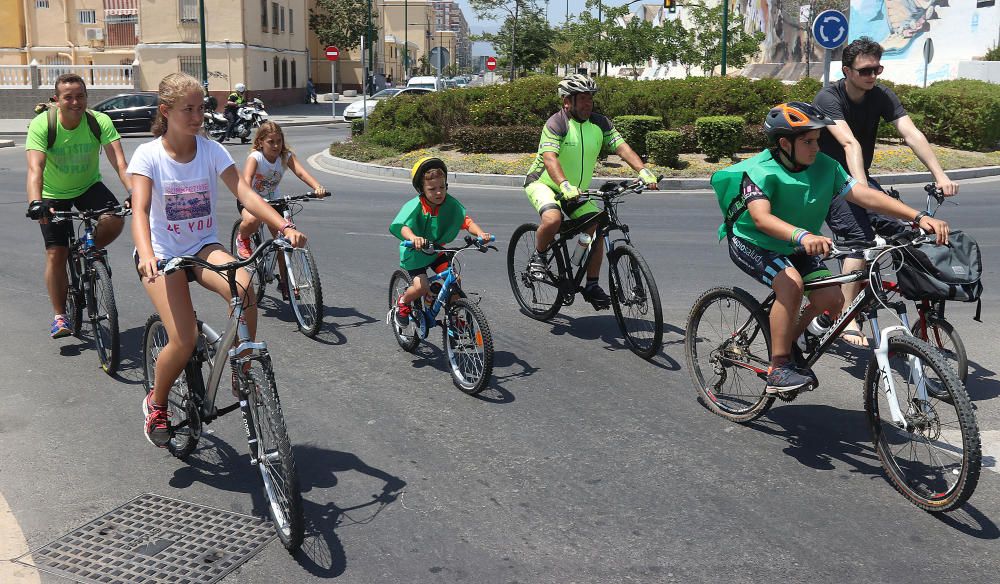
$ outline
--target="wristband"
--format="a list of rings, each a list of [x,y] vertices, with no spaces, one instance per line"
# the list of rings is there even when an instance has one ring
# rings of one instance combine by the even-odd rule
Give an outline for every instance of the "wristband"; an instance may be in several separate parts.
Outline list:
[[[802,233],[807,232],[803,229],[799,228],[795,228],[789,240],[792,243],[798,243],[799,238]]]
[[[913,223],[918,224],[920,220],[924,217],[929,216],[929,215],[930,214],[925,211],[921,211],[913,218]]]
[[[294,224],[290,222],[286,222],[285,224],[281,226],[278,230],[279,233],[283,236],[286,229],[290,228],[294,229],[296,228],[295,224]]]
[[[805,236],[810,235],[811,235],[811,233],[805,230],[801,230],[801,232],[796,239],[796,244],[801,245],[801,243]]]

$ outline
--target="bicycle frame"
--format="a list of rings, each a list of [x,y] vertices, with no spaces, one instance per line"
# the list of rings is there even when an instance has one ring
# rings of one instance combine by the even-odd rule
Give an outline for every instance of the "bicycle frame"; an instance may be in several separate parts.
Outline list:
[[[291,209],[291,202],[313,197],[293,196],[286,196],[268,203],[274,208],[281,211],[285,222],[291,222],[294,215]],[[276,271],[277,253],[268,253],[263,259],[258,262],[258,266],[264,271],[257,276],[260,278],[270,278]],[[298,285],[292,272],[288,267],[291,263],[293,248],[285,247],[283,251],[285,263],[284,275],[288,278],[287,285],[289,290],[297,289]],[[261,242],[265,242],[271,234],[262,221],[258,228],[258,235]]]
[[[430,307],[423,306],[425,301],[421,300],[421,306],[418,312],[421,316],[418,325],[419,332],[422,339],[426,339],[429,334],[432,327],[430,323],[434,323],[440,311],[446,304],[450,298],[452,293],[452,287],[458,288],[458,277],[455,273],[451,265],[458,253],[456,253],[453,257],[447,270],[428,277],[428,285],[442,280],[441,288]]]

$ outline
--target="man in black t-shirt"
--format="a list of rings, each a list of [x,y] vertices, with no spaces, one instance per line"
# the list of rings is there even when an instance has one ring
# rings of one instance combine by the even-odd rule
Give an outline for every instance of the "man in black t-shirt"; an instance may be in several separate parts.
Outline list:
[[[861,37],[844,48],[842,59],[843,79],[820,90],[813,105],[836,122],[820,138],[820,150],[841,163],[852,177],[877,189],[882,188],[868,173],[873,160],[878,127],[881,120],[892,123],[907,145],[928,169],[946,197],[957,194],[959,185],[948,178],[924,135],[913,123],[894,92],[889,88],[877,83],[877,77],[884,71],[880,61],[884,49],[868,37]],[[898,225],[895,220],[877,216],[841,198],[835,198],[827,217],[827,223],[836,239],[873,239],[875,231]],[[859,346],[867,346],[867,341],[856,322],[851,322],[843,334],[846,341]],[[849,306],[864,284],[860,283],[844,284],[845,307]],[[843,260],[843,272],[864,269],[864,260],[859,256]]]

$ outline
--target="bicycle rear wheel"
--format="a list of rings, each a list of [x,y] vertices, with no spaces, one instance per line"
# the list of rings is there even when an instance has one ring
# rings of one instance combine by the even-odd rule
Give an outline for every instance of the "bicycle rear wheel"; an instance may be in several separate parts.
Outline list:
[[[688,317],[685,340],[685,355],[692,380],[704,405],[714,413],[735,422],[744,423],[754,420],[766,412],[774,402],[774,397],[765,394],[766,376],[769,365],[770,339],[768,316],[752,296],[740,288],[719,287],[707,291],[695,302]]]
[[[443,341],[453,381],[458,388],[471,395],[479,394],[488,384],[493,367],[494,351],[492,336],[486,317],[478,305],[466,298],[459,298],[447,305],[443,330]]]
[[[550,319],[558,313],[563,303],[563,296],[557,277],[564,271],[561,254],[550,251],[556,268],[554,276],[551,269],[543,279],[537,279],[530,274],[528,268],[529,261],[536,250],[535,243],[535,234],[538,228],[538,224],[526,223],[516,229],[509,244],[507,262],[509,281],[516,300],[525,313],[536,320],[545,321]]]
[[[960,381],[965,385],[968,374],[968,359],[964,343],[959,334],[952,324],[946,320],[931,316],[927,316],[925,328],[919,320],[912,325],[911,329],[914,336],[925,341],[940,352],[953,367]]]
[[[389,303],[388,323],[392,330],[399,346],[404,350],[412,353],[420,342],[420,338],[416,321],[412,317],[406,327],[400,327],[395,321],[395,309],[399,298],[413,282],[411,277],[405,270],[396,270],[392,276],[390,282],[388,303]],[[413,306],[414,311],[419,310],[417,306]]]
[[[875,358],[869,362],[864,383],[865,407],[876,451],[890,482],[903,496],[922,509],[933,512],[951,511],[959,507],[971,496],[978,482],[981,468],[981,441],[977,423],[968,395],[952,369],[937,351],[921,340],[902,334],[888,339],[889,372],[882,373]],[[897,404],[904,417],[903,428],[891,419],[886,373],[892,376]],[[934,386],[934,392],[928,388],[926,399],[919,395],[917,381],[922,376],[927,386]],[[936,395],[948,395],[945,400]]]
[[[93,298],[92,305],[88,300],[88,307],[89,319],[92,326],[97,351],[103,370],[110,375],[114,375],[118,368],[120,356],[118,315],[112,282],[109,270],[103,260],[95,260],[92,266],[93,271],[90,277],[90,292]]]
[[[303,541],[304,525],[301,495],[295,463],[282,412],[269,357],[265,356],[249,360],[251,367],[243,376],[246,383],[248,399],[258,440],[257,445],[250,445],[251,452],[256,454],[258,467],[266,496],[269,502],[268,510],[279,538],[289,552],[297,551]]]
[[[322,325],[323,309],[322,287],[314,257],[307,247],[293,249],[286,257],[287,272],[291,274],[295,282],[295,288],[288,287],[289,300],[296,318],[300,331],[308,337],[314,337],[319,331]],[[286,286],[290,284],[291,280],[286,273]]]
[[[662,346],[663,328],[663,318],[660,297],[650,269],[638,251],[627,245],[622,245],[613,249],[608,257],[609,288],[614,313],[620,329],[630,349],[639,356],[645,359],[649,359],[659,352]]]
[[[266,284],[273,276],[266,268],[267,264],[266,255],[260,258],[253,266],[251,272],[257,280],[257,285],[255,289],[255,296],[258,302],[263,298]],[[237,219],[234,223],[231,231],[230,246],[231,253],[234,258],[240,259],[238,251],[237,240],[241,219]],[[261,245],[264,240],[262,234],[263,227],[259,227],[250,237],[251,245],[251,249],[255,249]]]
[[[201,434],[202,424],[199,411],[200,401],[203,394],[203,379],[199,363],[192,358],[188,363],[171,388],[168,398],[168,411],[172,434],[167,446],[172,455],[180,459],[186,458],[196,447]],[[153,314],[148,318],[144,329],[142,350],[143,380],[147,394],[154,389],[156,359],[169,340],[166,329],[158,314]]]

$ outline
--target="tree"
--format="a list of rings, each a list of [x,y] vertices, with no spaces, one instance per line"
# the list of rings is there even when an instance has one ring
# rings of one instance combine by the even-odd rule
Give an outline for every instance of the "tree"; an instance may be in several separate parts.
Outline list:
[[[650,60],[655,54],[661,38],[660,31],[653,27],[651,23],[640,17],[631,15],[627,6],[612,8],[607,11],[603,27],[606,47],[605,59],[612,63],[628,65],[632,68],[633,79],[637,79],[639,67]]]
[[[518,62],[516,57],[517,33],[518,26],[521,16],[531,10],[539,11],[535,0],[469,0],[469,4],[473,11],[479,19],[495,19],[498,13],[505,13],[509,16],[505,20],[504,27],[509,38],[508,53],[511,57],[510,62],[510,76],[513,81]],[[494,44],[499,54],[501,49]],[[488,35],[494,37],[499,35]]]
[[[697,64],[711,77],[714,73],[714,68],[722,63],[722,4],[711,7],[706,6],[703,2],[688,5],[694,25],[688,32],[691,48],[690,54],[686,55],[684,63],[689,67],[693,64]],[[766,36],[761,32],[750,33],[745,30],[743,15],[731,14],[728,23],[727,66],[741,69],[760,49],[760,44]]]
[[[551,44],[555,35],[545,18],[543,10],[538,8],[530,8],[518,16],[518,22],[509,16],[496,34],[486,33],[474,36],[472,40],[492,43],[497,52],[501,64],[511,67],[511,77],[515,78],[517,68],[528,70],[537,68],[547,59],[551,58],[552,52]]]
[[[660,64],[671,63],[685,63],[686,56],[694,54],[690,42],[690,35],[678,18],[673,20],[665,20],[658,31],[659,36],[653,56]],[[690,76],[690,65],[686,65],[686,74]]]
[[[368,0],[316,0],[316,9],[309,9],[309,27],[316,35],[321,45],[333,45],[338,47],[340,51],[344,52],[358,48],[361,43],[361,36],[367,34],[368,18]],[[377,15],[373,12],[372,16],[373,22]]]

